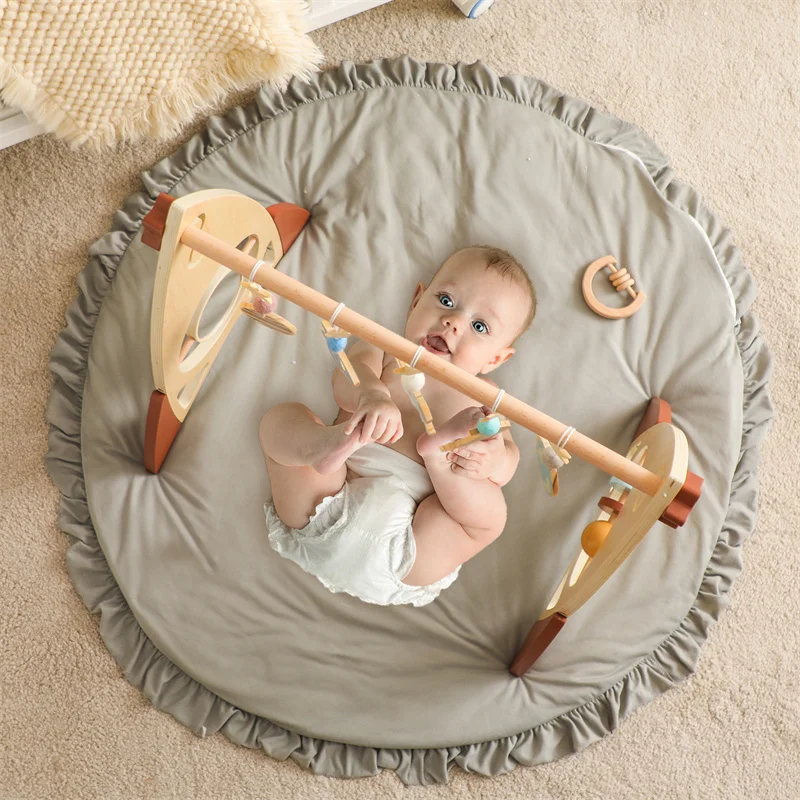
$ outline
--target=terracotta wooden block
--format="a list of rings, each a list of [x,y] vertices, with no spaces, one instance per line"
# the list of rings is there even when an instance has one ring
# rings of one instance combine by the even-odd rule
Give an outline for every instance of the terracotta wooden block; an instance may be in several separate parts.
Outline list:
[[[635,441],[643,432],[657,424],[664,422],[671,422],[672,418],[671,405],[661,398],[652,398],[636,432],[633,437]]]
[[[150,472],[156,474],[160,471],[162,465],[181,427],[181,423],[172,411],[167,396],[158,390],[154,390],[151,395],[146,424],[144,451],[144,466]]]
[[[684,525],[687,520],[689,514],[696,504],[700,497],[704,480],[703,478],[691,472],[687,472],[686,480],[682,489],[660,518],[661,522],[675,529]]]
[[[279,203],[270,206],[266,209],[272,217],[278,230],[284,253],[288,251],[310,218],[310,211],[291,203]]]
[[[143,244],[147,245],[160,252],[167,217],[170,207],[176,199],[164,193],[160,193],[154,205],[148,213],[143,219],[142,235],[141,239]]]
[[[509,672],[516,677],[520,677],[528,671],[552,642],[566,623],[567,617],[560,613],[555,613],[537,622],[530,631],[517,655],[509,668]]]

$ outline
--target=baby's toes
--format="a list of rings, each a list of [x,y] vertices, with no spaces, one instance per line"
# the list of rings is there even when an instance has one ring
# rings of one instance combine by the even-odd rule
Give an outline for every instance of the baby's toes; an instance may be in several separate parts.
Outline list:
[[[466,436],[472,428],[474,428],[479,420],[484,416],[480,408],[473,407],[469,407],[456,414],[451,420],[454,426],[459,432],[459,436]]]

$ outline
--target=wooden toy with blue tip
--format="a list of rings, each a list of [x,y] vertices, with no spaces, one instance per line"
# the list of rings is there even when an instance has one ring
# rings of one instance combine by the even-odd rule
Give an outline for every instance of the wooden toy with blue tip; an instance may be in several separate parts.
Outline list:
[[[350,334],[343,330],[330,324],[327,320],[321,318],[321,326],[323,335],[325,336],[328,349],[337,359],[342,370],[348,377],[354,386],[360,386],[360,381],[345,351],[347,344],[347,340]]]
[[[440,451],[447,452],[472,443],[476,441],[489,439],[497,435],[503,430],[510,427],[510,422],[501,415],[494,413],[483,417],[477,423],[475,428],[471,429],[467,436],[444,445],[440,446]]]

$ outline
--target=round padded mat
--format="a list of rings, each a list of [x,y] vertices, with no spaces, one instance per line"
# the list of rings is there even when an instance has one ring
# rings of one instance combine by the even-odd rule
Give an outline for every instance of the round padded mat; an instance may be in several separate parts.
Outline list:
[[[445,781],[451,763],[489,775],[576,752],[615,728],[620,719],[692,673],[702,644],[741,566],[740,545],[755,523],[758,447],[772,414],[766,386],[772,360],[750,309],[756,289],[728,233],[691,188],[677,182],[662,153],[637,129],[529,77],[500,78],[484,65],[427,64],[403,58],[341,67],[279,93],[264,88],[251,105],[209,122],[208,129],[143,176],[144,190],[128,199],[109,233],[94,245],[64,332],[53,351],[49,470],[62,492],[60,527],[75,539],[68,553],[69,574],[91,610],[100,613],[103,638],[129,677],[152,701],[204,736],[220,730],[235,741],[334,775],[358,776],[393,767],[407,784]],[[429,607],[377,607],[334,593],[268,547],[262,507],[270,491],[256,432],[264,410],[285,400],[301,401],[327,421],[336,415],[329,379],[334,366],[312,316],[284,302],[279,311],[298,326],[297,337],[283,337],[241,318],[219,355],[159,475],[143,468],[144,426],[152,384],[148,330],[157,253],[140,243],[141,221],[161,191],[177,196],[209,188],[231,188],[268,205],[288,200],[311,210],[311,221],[279,265],[281,270],[400,333],[415,283],[428,280],[450,252],[473,243],[510,249],[526,265],[539,295],[539,312],[513,359],[491,376],[510,393],[619,452],[625,453],[651,397],[664,397],[690,444],[689,469],[705,478],[704,494],[684,527],[674,531],[659,522],[614,576],[576,615],[524,679],[513,678],[506,668],[559,582],[608,483],[608,476],[575,458],[562,474],[559,497],[549,498],[539,476],[533,434],[514,426],[522,456],[519,470],[505,490],[510,515],[502,537],[463,567],[459,579]],[[585,266],[604,254],[614,254],[649,297],[640,312],[625,321],[602,319],[586,306],[579,285]],[[607,281],[596,278],[594,291],[608,305],[620,304]]]

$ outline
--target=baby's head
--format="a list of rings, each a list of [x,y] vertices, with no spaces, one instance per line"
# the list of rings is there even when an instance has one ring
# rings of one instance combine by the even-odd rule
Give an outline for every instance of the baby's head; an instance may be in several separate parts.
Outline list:
[[[485,246],[476,246],[459,250],[447,259],[434,276],[427,287],[420,282],[415,289],[405,328],[405,337],[474,375],[489,373],[508,360],[515,351],[512,345],[530,325],[536,312],[536,292],[526,272],[512,255],[501,249]]]

